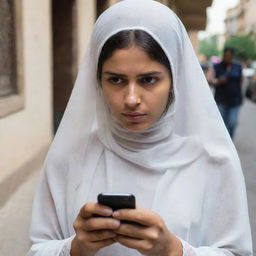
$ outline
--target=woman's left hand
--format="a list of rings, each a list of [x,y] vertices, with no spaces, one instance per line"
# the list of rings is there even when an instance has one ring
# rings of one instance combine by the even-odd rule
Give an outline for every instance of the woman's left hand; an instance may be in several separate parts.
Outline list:
[[[135,224],[121,223],[120,227],[114,231],[117,235],[114,239],[121,244],[127,247],[132,248],[138,250],[141,254],[149,256],[182,256],[182,245],[180,240],[173,234],[169,231],[164,222],[161,216],[150,210],[141,208],[135,209],[126,209],[118,210],[113,213],[113,217],[120,220],[138,223],[139,224]]]

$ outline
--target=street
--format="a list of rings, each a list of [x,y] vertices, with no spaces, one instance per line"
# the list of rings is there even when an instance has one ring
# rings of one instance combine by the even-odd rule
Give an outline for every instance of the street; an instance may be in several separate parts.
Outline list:
[[[249,209],[250,220],[253,238],[253,242],[254,252],[256,252],[256,214],[255,216],[256,210],[256,104],[246,101],[241,111],[239,120],[239,124],[235,138],[234,142],[237,149],[240,157],[241,163],[244,173],[246,184],[248,201]]]
[[[0,256],[20,256],[25,255],[29,246],[28,237],[28,232],[31,210],[31,205],[36,183],[38,179],[40,167],[42,161],[38,159],[38,163],[33,166],[33,172],[27,174],[27,179],[23,179],[21,184],[18,187],[2,205],[0,209]],[[256,141],[256,104],[246,101],[241,111],[239,124],[234,142],[240,156],[246,182],[249,207],[249,211],[253,237],[254,251],[256,251],[256,219],[255,215],[256,209]],[[8,187],[8,185],[12,187],[12,184],[4,184],[4,181],[0,180],[0,184]],[[1,191],[0,197],[3,201],[4,191]]]

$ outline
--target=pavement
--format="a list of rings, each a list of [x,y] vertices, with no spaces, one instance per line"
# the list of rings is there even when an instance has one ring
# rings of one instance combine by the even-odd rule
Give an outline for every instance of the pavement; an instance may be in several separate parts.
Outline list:
[[[40,170],[45,153],[43,150],[34,160],[34,161],[26,166],[24,166],[5,180],[0,180],[0,256],[25,256],[30,244],[28,238],[29,225],[31,214],[31,206],[36,185],[38,181]],[[256,104],[246,101],[241,110],[239,124],[234,142],[239,154],[244,173],[246,183],[249,209],[250,220],[252,229],[254,251],[256,251],[256,199],[256,139]]]
[[[21,256],[26,254],[30,245],[28,238],[28,231],[29,223],[31,215],[31,207],[35,184],[38,176],[38,170],[35,171],[24,184],[21,185],[8,201],[5,206],[0,209],[0,228],[1,232],[0,237],[0,256],[6,256],[8,255],[13,256]]]
[[[253,244],[254,254],[256,251],[256,104],[249,101],[245,101],[240,113],[239,122],[236,135],[235,136],[234,143],[237,149],[240,159],[244,174],[246,184],[249,212],[251,226],[252,232]]]
[[[31,208],[36,185],[37,184],[42,164],[46,154],[46,149],[44,149],[34,157],[33,161],[23,166],[2,181],[0,175],[0,248],[0,256],[24,256],[30,247],[30,243],[28,238],[29,226],[31,215]]]

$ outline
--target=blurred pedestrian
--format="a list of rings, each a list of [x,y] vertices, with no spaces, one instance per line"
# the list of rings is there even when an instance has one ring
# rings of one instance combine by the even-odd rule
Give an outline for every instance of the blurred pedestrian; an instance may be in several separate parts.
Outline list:
[[[239,112],[242,101],[242,92],[241,88],[242,82],[242,68],[240,63],[233,61],[234,53],[234,48],[228,46],[224,48],[223,57],[222,61],[219,63],[214,65],[215,74],[215,78],[212,84],[215,88],[215,100],[217,104],[225,124],[232,139],[233,138],[238,119]]]
[[[210,86],[211,84],[211,83],[214,78],[215,74],[212,63],[208,62],[202,62],[204,63],[200,63],[202,69],[204,73],[206,79],[209,84]]]

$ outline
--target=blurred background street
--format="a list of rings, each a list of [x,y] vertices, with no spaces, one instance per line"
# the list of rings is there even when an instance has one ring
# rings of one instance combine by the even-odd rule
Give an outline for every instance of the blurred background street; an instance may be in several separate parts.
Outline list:
[[[44,158],[64,113],[72,88],[96,19],[106,9],[120,0],[48,0],[40,1],[28,0],[18,1],[0,0],[0,231],[0,256],[21,256],[25,254],[29,246],[28,235],[32,201]],[[157,0],[173,10],[181,19],[187,30],[196,54],[207,79],[214,93],[214,81],[216,77],[214,66],[223,60],[223,50],[225,46],[232,46],[235,50],[234,59],[241,64],[243,77],[241,86],[244,103],[241,108],[237,130],[234,137],[234,143],[238,151],[243,169],[247,188],[250,220],[252,229],[254,252],[256,249],[256,109],[256,0],[204,0],[195,2],[188,0]]]

